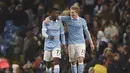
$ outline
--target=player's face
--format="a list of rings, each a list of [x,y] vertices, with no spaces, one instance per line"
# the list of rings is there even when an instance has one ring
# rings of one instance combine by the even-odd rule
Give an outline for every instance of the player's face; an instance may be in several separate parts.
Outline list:
[[[71,9],[70,11],[70,15],[73,17],[79,16],[78,15],[78,14],[75,10]]]
[[[58,9],[57,11],[53,11],[51,14],[51,16],[54,20],[58,19],[59,13]]]

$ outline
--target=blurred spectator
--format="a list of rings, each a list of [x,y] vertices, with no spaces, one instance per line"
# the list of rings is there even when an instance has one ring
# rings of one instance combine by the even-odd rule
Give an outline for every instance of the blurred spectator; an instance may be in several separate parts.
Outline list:
[[[10,43],[14,48],[13,47],[13,52],[15,56],[16,60],[18,63],[19,65],[20,63],[20,55],[22,54],[23,50],[24,39],[23,35],[21,31],[17,31],[16,34],[14,41],[15,42],[10,42]]]
[[[123,73],[121,71],[121,67],[119,59],[120,57],[118,53],[114,53],[113,56],[113,58],[107,68],[107,72],[110,73]]]
[[[90,67],[88,71],[88,73],[94,73],[94,71],[93,67]]]
[[[97,57],[98,57],[104,53],[102,52],[106,49],[104,48],[107,48],[108,44],[108,41],[105,37],[103,31],[99,30],[97,36],[97,45],[96,43],[97,47],[96,46],[97,50]]]
[[[102,12],[103,10],[103,1],[101,0],[97,0],[96,3],[94,10],[94,16]]]
[[[16,12],[12,13],[12,18],[15,25],[16,26],[20,27],[24,27],[25,28],[28,24],[28,16],[26,12],[25,14],[25,12],[22,5],[20,4],[16,6],[15,11]]]
[[[123,35],[123,44],[130,47],[130,26],[128,26],[127,28],[126,26],[126,31]]]
[[[41,56],[40,54],[36,59],[33,64],[33,68],[35,71],[35,73],[41,73],[45,72],[46,68],[45,63],[45,61],[43,61],[43,55]]]
[[[111,55],[113,51],[113,42],[111,41],[109,42],[108,43],[108,47],[104,49],[104,51],[102,55],[107,57],[111,56]]]
[[[28,18],[28,24],[27,22],[26,26],[31,27],[32,27],[32,25],[34,18],[35,14],[34,16],[33,12],[31,8],[29,8],[25,10],[25,12]]]
[[[42,4],[39,4],[38,9],[38,15],[40,18],[45,15],[45,9],[44,4],[40,3]]]
[[[108,21],[110,20],[114,20],[114,17],[110,8],[110,5],[108,3],[104,3],[103,6],[103,8],[101,12],[100,10],[98,14],[102,17],[100,18],[103,18]]]
[[[7,20],[5,25],[4,32],[4,36],[3,34],[4,38],[3,36],[4,42],[4,49],[3,47],[4,50],[3,51],[6,56],[11,59],[12,54],[13,52],[12,53],[13,50],[11,46],[10,42],[13,41],[13,37],[17,29],[14,25],[12,20]]]
[[[97,63],[94,67],[94,73],[107,73],[107,68],[105,66],[98,64]]]
[[[4,2],[0,2],[0,35],[3,33],[5,25],[5,23],[8,17],[9,13],[8,14],[8,9]]]
[[[110,36],[111,32],[110,33],[111,29],[109,26],[110,26],[108,20],[105,25],[104,32],[105,36],[109,41],[111,38]]]
[[[38,53],[38,45],[34,38],[34,36],[32,32],[33,31],[28,31],[26,37],[24,41],[24,47],[23,52],[25,63],[29,62],[27,61],[33,62],[34,60],[34,56],[35,58],[37,51]],[[31,54],[30,52],[31,50]]]
[[[93,68],[92,66],[91,72],[93,73],[94,70],[94,73],[107,73],[107,68],[105,66],[105,58],[104,57],[100,57],[97,63]],[[90,66],[90,68],[91,68],[91,67]],[[90,69],[89,70],[90,72]]]
[[[93,28],[92,17],[90,14],[86,14],[84,15],[87,22],[88,29],[91,33],[92,31],[91,27],[92,28]]]
[[[83,0],[84,4],[84,9],[83,7],[84,11],[85,15],[86,13],[92,15],[94,7],[94,5],[96,0]]]
[[[18,71],[19,65],[15,64],[12,65],[13,73],[20,73]]]
[[[114,21],[115,21],[119,22],[120,20],[121,15],[122,17],[122,13],[120,9],[119,8],[119,4],[120,6],[119,2],[115,3],[117,2],[113,2],[109,4],[111,4],[111,9],[112,13],[115,17],[114,16]]]
[[[120,57],[119,60],[119,61],[121,65],[121,71],[122,73],[126,73],[128,68],[127,69],[129,62],[128,61],[130,56],[129,53],[130,52],[128,47],[126,46],[122,46],[118,48],[118,52]]]

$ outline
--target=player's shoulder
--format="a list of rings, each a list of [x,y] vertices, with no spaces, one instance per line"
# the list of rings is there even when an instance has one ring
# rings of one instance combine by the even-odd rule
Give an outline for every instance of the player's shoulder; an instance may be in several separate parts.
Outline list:
[[[84,18],[80,17],[79,18],[80,20],[85,22],[86,20]]]
[[[80,17],[79,16],[79,20],[84,24],[86,23],[86,20],[84,18]]]
[[[57,18],[56,22],[62,24],[62,20],[58,19]]]
[[[42,20],[42,24],[46,24],[46,23],[45,19],[43,22]]]

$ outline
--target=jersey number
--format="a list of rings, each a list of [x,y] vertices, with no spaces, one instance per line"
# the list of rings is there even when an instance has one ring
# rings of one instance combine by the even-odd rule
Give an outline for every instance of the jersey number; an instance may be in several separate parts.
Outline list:
[[[61,54],[59,49],[58,51],[57,49],[57,56],[59,56]]]

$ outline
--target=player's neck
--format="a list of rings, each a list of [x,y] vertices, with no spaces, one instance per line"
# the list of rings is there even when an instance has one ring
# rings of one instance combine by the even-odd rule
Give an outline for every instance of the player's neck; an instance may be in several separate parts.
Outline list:
[[[78,16],[73,16],[73,19],[76,19],[80,16],[76,15]]]
[[[54,19],[51,17],[50,16],[50,20],[55,21],[57,20],[55,19]]]
[[[56,19],[52,19],[52,21],[56,21]]]

